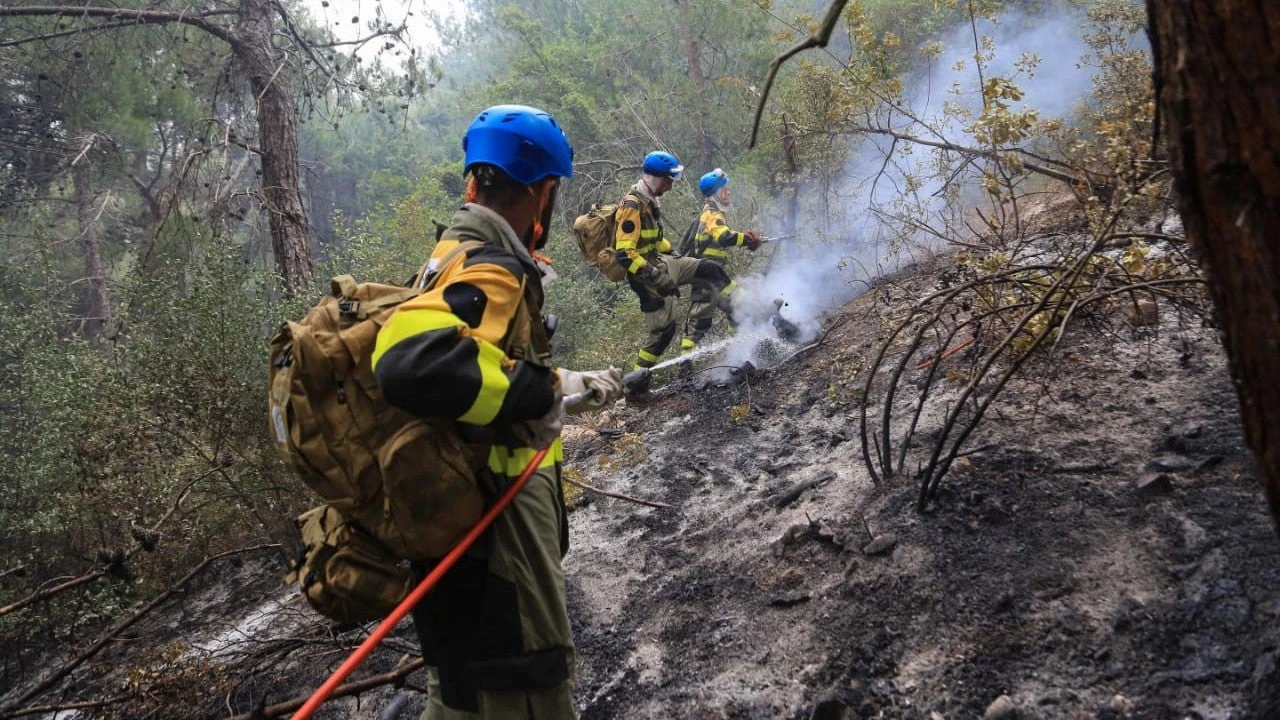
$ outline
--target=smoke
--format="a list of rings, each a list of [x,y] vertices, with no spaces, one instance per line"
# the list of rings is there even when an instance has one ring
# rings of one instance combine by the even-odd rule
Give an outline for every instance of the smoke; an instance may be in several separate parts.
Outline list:
[[[798,236],[781,242],[766,270],[741,279],[734,303],[738,328],[726,354],[724,364],[767,366],[778,360],[775,299],[785,301],[780,315],[800,330],[789,342],[802,345],[821,333],[821,319],[903,265],[944,245],[938,237],[883,220],[887,215],[908,214],[932,225],[944,211],[943,183],[961,183],[976,199],[979,173],[975,168],[954,172],[963,157],[877,135],[865,135],[853,141],[846,170],[836,183],[804,189],[794,219],[780,200],[767,213],[769,227],[795,227]],[[1094,69],[1081,61],[1090,51],[1081,36],[1082,15],[1056,10],[1046,15],[1007,14],[994,23],[984,20],[959,26],[941,38],[941,54],[912,73],[905,99],[908,112],[887,112],[879,119],[881,126],[903,134],[969,146],[976,142],[963,128],[965,112],[975,118],[982,109],[981,85],[975,62],[975,31],[983,54],[982,77],[1004,76],[1016,83],[1025,93],[1010,109],[1035,108],[1040,118],[1067,117],[1091,90]]]

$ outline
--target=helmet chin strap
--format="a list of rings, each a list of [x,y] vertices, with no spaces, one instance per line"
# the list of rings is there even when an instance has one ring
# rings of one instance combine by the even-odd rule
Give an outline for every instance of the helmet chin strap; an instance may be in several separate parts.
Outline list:
[[[529,192],[535,197],[536,205],[532,231],[529,236],[528,249],[531,256],[536,259],[551,266],[552,262],[549,257],[539,254],[536,249],[546,231],[542,223],[542,218],[548,202],[550,194],[555,184],[552,180],[544,179],[536,191],[533,185],[528,187]]]

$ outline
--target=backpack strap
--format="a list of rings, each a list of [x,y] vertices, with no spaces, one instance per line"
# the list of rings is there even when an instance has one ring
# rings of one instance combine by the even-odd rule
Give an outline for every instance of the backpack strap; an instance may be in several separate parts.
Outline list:
[[[440,275],[440,271],[452,264],[457,257],[484,246],[485,242],[474,240],[459,241],[457,246],[444,255],[437,263],[433,263],[432,259],[428,259],[415,278],[414,287],[421,292],[425,292],[433,288],[438,281]]]

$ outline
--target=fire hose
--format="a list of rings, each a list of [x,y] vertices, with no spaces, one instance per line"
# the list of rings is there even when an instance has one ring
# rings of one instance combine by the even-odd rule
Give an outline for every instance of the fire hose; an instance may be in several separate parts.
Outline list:
[[[470,548],[514,499],[538,468],[548,452],[549,446],[537,452],[514,482],[455,546],[407,596],[383,619],[375,630],[309,698],[292,718],[296,720],[308,720],[312,715],[344,681],[390,633],[394,628],[428,593]],[[562,405],[568,407],[582,401],[596,391],[588,390],[563,398]],[[623,377],[624,383],[637,380],[650,371],[639,369]]]

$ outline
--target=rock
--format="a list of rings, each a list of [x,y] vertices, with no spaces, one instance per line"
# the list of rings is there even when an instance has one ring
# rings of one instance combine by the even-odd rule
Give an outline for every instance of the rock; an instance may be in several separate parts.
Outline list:
[[[1176,472],[1186,470],[1194,467],[1195,463],[1189,459],[1180,455],[1169,454],[1155,457],[1147,463],[1147,469],[1159,472]]]
[[[989,706],[984,713],[983,720],[1016,720],[1019,716],[1018,709],[1011,699],[1006,695],[1001,695],[994,701]]]
[[[1128,717],[1132,710],[1132,700],[1121,694],[1116,694],[1111,699],[1109,705],[1109,709],[1113,711],[1120,718]]]
[[[875,538],[869,543],[863,547],[862,551],[865,555],[874,556],[886,554],[892,551],[896,547],[898,540],[896,533],[891,532],[887,532]]]
[[[831,527],[826,519],[819,519],[815,533],[818,539],[829,542],[838,547],[844,547],[844,541],[839,532]]]
[[[1173,490],[1172,480],[1169,475],[1162,473],[1148,473],[1139,477],[1135,484],[1137,490],[1144,495],[1152,495],[1167,494]]]
[[[1197,474],[1211,468],[1215,467],[1223,461],[1224,457],[1220,455],[1213,455],[1205,458],[1196,464],[1192,470],[1192,472]]]
[[[775,596],[769,600],[769,605],[774,607],[787,608],[809,601],[811,597],[807,592],[798,592],[796,593],[791,593]]]
[[[781,557],[786,547],[794,544],[808,535],[810,531],[810,525],[807,523],[799,523],[791,526],[773,543],[773,549],[775,557]]]

